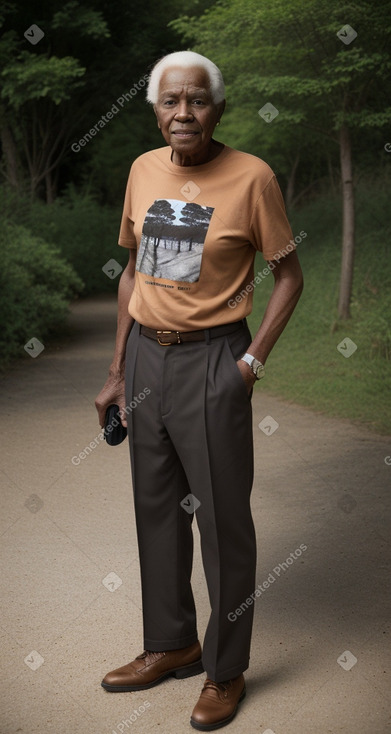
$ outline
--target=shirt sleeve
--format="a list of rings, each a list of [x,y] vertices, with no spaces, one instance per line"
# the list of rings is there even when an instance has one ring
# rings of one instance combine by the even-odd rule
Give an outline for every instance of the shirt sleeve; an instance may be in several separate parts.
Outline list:
[[[256,249],[261,251],[265,260],[276,260],[280,259],[295,249],[293,234],[286,213],[283,197],[275,175],[271,179],[258,199],[251,218],[250,227],[251,242]]]
[[[137,249],[137,243],[134,231],[134,219],[132,213],[132,185],[133,181],[132,168],[131,168],[128,179],[125,195],[123,210],[120,228],[118,243],[121,246],[131,249]]]

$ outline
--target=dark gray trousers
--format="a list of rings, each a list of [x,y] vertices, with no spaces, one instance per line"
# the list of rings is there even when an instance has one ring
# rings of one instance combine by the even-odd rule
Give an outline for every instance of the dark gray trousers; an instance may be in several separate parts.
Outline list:
[[[233,333],[225,337],[209,338],[205,341],[164,346],[140,333],[140,325],[135,323],[129,335],[126,359],[126,402],[135,406],[127,417],[141,576],[144,635],[144,649],[156,651],[179,649],[192,644],[198,639],[191,579],[193,553],[192,512],[187,511],[194,505],[201,539],[201,549],[211,608],[211,613],[203,644],[203,665],[208,677],[219,682],[235,677],[248,668],[253,614],[253,603],[233,622],[228,618],[255,590],[256,546],[255,533],[250,507],[250,496],[253,478],[253,449],[251,401],[236,363],[252,339],[245,322]],[[138,403],[133,400],[146,389],[151,391]]]

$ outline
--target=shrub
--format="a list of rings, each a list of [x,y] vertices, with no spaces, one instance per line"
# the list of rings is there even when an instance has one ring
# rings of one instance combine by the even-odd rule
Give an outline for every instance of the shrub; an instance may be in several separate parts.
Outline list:
[[[28,228],[32,234],[54,244],[58,247],[63,258],[72,265],[84,284],[83,295],[106,292],[118,292],[118,277],[110,279],[101,269],[109,259],[116,259],[123,268],[128,260],[128,251],[117,244],[122,210],[100,205],[89,193],[78,192],[71,185],[65,194],[57,198],[53,204],[49,205],[37,200],[32,202],[26,197],[16,195],[8,190],[2,193],[6,209],[6,218],[18,224],[22,224]]]
[[[105,292],[118,292],[118,277],[111,279],[101,270],[108,260],[115,259],[123,268],[128,261],[128,251],[117,245],[121,215],[121,207],[114,209],[108,206],[101,206],[89,192],[78,192],[71,184],[65,193],[50,205],[38,200],[32,201],[26,196],[16,194],[5,186],[0,191],[3,216],[16,224],[22,224],[34,235],[54,244],[60,251],[63,258],[72,265],[84,284],[83,296]]]
[[[82,282],[73,269],[60,255],[59,250],[38,237],[34,236],[25,227],[8,222],[3,222],[0,234],[0,245],[2,256],[2,266],[0,276],[0,309],[2,328],[0,335],[1,367],[7,365],[12,357],[22,353],[24,344],[34,336],[41,340],[63,322],[68,312],[68,301],[83,289]]]

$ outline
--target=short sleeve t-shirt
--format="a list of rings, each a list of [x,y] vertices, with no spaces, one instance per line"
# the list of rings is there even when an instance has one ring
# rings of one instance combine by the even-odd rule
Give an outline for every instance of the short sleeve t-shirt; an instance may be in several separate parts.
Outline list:
[[[217,157],[207,163],[196,166],[178,166],[171,161],[171,147],[167,146],[143,154],[134,161],[129,174],[118,244],[124,247],[137,249],[137,257],[134,289],[129,304],[129,313],[136,321],[151,328],[189,331],[208,328],[242,319],[252,310],[252,288],[248,288],[247,298],[237,299],[235,310],[229,304],[254,280],[254,257],[259,250],[267,261],[279,259],[294,247],[292,231],[288,222],[282,195],[273,171],[264,161],[252,155],[225,146]]]

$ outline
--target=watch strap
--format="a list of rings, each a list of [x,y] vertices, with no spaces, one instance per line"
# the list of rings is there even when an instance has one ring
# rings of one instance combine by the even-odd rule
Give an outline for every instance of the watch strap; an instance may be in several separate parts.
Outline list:
[[[253,356],[248,353],[245,353],[241,358],[241,360],[245,361],[251,368],[252,366],[253,360],[255,359]]]

